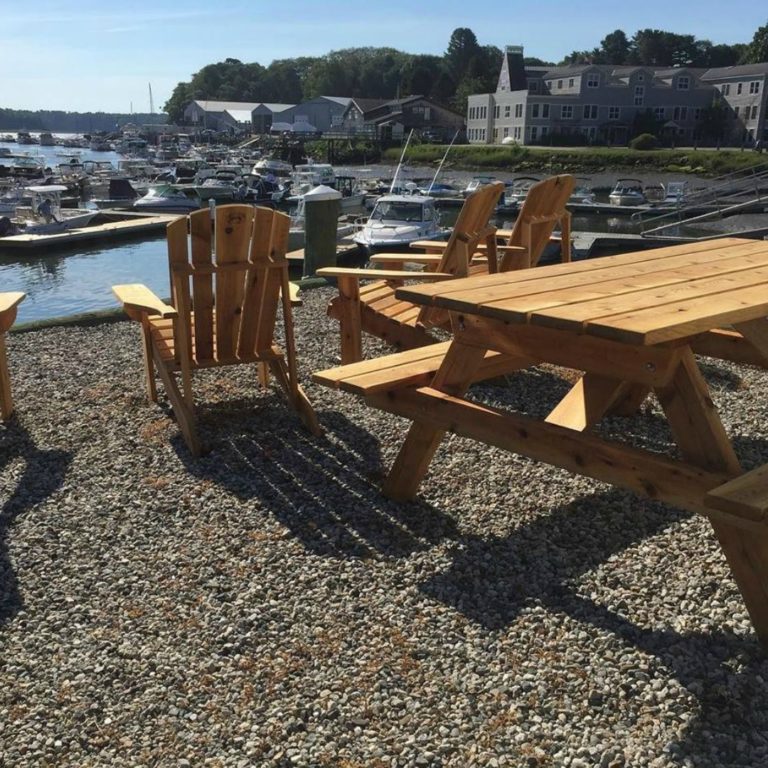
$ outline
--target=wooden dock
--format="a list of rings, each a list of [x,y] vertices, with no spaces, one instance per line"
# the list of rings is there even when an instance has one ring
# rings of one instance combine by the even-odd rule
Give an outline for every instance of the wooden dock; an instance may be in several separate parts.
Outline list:
[[[178,217],[178,215],[156,214],[149,216],[145,214],[122,216],[123,212],[104,211],[105,214],[121,215],[122,220],[86,227],[68,230],[64,232],[52,234],[26,234],[7,236],[0,239],[0,254],[8,250],[16,251],[21,250],[27,251],[54,248],[65,248],[92,241],[117,239],[140,236],[151,232],[163,233],[168,223]]]

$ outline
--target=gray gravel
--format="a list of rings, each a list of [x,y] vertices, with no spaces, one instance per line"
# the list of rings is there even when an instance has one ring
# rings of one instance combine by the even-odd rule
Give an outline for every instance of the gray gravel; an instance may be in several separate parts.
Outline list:
[[[308,291],[296,317],[302,377],[326,431],[321,439],[305,434],[276,391],[255,392],[252,369],[208,371],[197,379],[201,434],[212,451],[197,462],[189,458],[166,404],[148,405],[143,393],[137,325],[125,323],[14,334],[8,341],[19,420],[0,427],[0,586],[0,766],[325,766],[391,768],[402,766],[555,766],[614,768],[621,766],[760,766],[768,764],[768,667],[707,521],[536,462],[456,438],[446,439],[416,502],[395,505],[376,490],[404,435],[404,421],[366,408],[359,399],[313,385],[308,374],[337,362],[337,328],[323,313],[330,289]],[[705,374],[746,466],[768,461],[767,373],[710,363]],[[544,367],[511,379],[507,386],[477,388],[477,397],[540,413],[566,389],[560,372]],[[606,433],[634,432],[638,442],[666,450],[670,443],[657,409],[649,407],[645,419],[610,420]]]

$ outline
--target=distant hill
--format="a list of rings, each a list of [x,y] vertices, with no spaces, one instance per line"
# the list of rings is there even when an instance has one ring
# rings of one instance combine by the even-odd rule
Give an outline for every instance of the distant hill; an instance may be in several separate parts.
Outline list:
[[[134,113],[130,114],[95,112],[69,112],[49,110],[39,110],[35,111],[7,109],[0,108],[0,131],[14,131],[20,129],[35,131],[44,130],[65,133],[88,133],[96,131],[112,132],[118,127],[129,123],[142,124],[165,124],[169,117],[165,114]]]

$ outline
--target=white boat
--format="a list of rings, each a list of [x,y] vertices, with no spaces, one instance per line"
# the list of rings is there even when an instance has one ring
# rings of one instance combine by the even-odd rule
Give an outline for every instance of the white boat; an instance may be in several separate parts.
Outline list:
[[[286,179],[290,177],[294,170],[291,164],[280,160],[269,158],[262,158],[255,163],[252,169],[252,174],[267,177],[271,174],[274,177]]]
[[[14,214],[19,205],[21,205],[23,197],[23,188],[19,185],[5,189],[0,196],[0,216],[10,216]]]
[[[688,183],[685,181],[670,181],[665,185],[664,190],[665,194],[661,205],[672,206],[679,206],[685,203],[688,193]]]
[[[637,179],[627,178],[617,179],[617,183],[609,195],[609,201],[612,205],[621,206],[633,206],[642,205],[648,201],[643,191],[642,182]]]
[[[52,234],[76,228],[87,226],[94,217],[100,212],[96,209],[77,208],[73,209],[61,207],[61,194],[69,190],[65,185],[37,185],[24,188],[24,192],[31,197],[31,206],[17,206],[14,222],[23,234]]]
[[[582,179],[576,178],[576,184],[569,198],[567,205],[594,205],[597,201],[595,193],[592,190],[586,183],[589,179]]]
[[[389,194],[379,198],[370,216],[360,231],[354,235],[353,240],[365,248],[370,253],[383,248],[407,247],[412,242],[422,239],[442,239],[446,233],[440,225],[434,199],[425,196]]]
[[[522,176],[514,179],[506,185],[503,199],[505,208],[515,209],[522,205],[531,187],[538,183],[541,179],[534,177]]]
[[[467,184],[463,191],[463,195],[465,198],[476,191],[481,187],[497,181],[497,178],[493,176],[482,175],[473,177]]]
[[[202,208],[201,201],[197,198],[191,197],[171,185],[152,186],[144,196],[134,202],[133,206],[135,210],[158,212],[187,213]]]

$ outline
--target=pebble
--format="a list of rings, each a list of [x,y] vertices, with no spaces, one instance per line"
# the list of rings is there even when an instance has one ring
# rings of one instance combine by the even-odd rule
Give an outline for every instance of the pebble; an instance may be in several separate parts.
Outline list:
[[[405,421],[366,407],[360,399],[313,384],[310,372],[338,364],[338,326],[324,314],[332,289],[308,290],[295,314],[301,379],[325,429],[320,439],[307,435],[276,389],[257,391],[255,371],[243,367],[200,372],[195,381],[201,437],[211,451],[196,461],[186,453],[161,386],[159,404],[148,404],[143,388],[139,328],[127,322],[10,334],[7,345],[19,418],[0,427],[2,681],[0,688],[0,765],[195,766],[530,766],[751,766],[768,764],[768,664],[707,521],[553,467],[452,436],[445,438],[416,500],[401,505],[383,497],[377,489],[404,436]],[[768,462],[768,373],[707,360],[702,369],[745,468]],[[566,381],[557,369],[542,367],[472,390],[478,400],[542,415],[566,392]],[[643,418],[604,420],[601,433],[661,451],[672,449],[657,403],[650,402]],[[366,340],[367,355],[383,354],[383,344]]]

